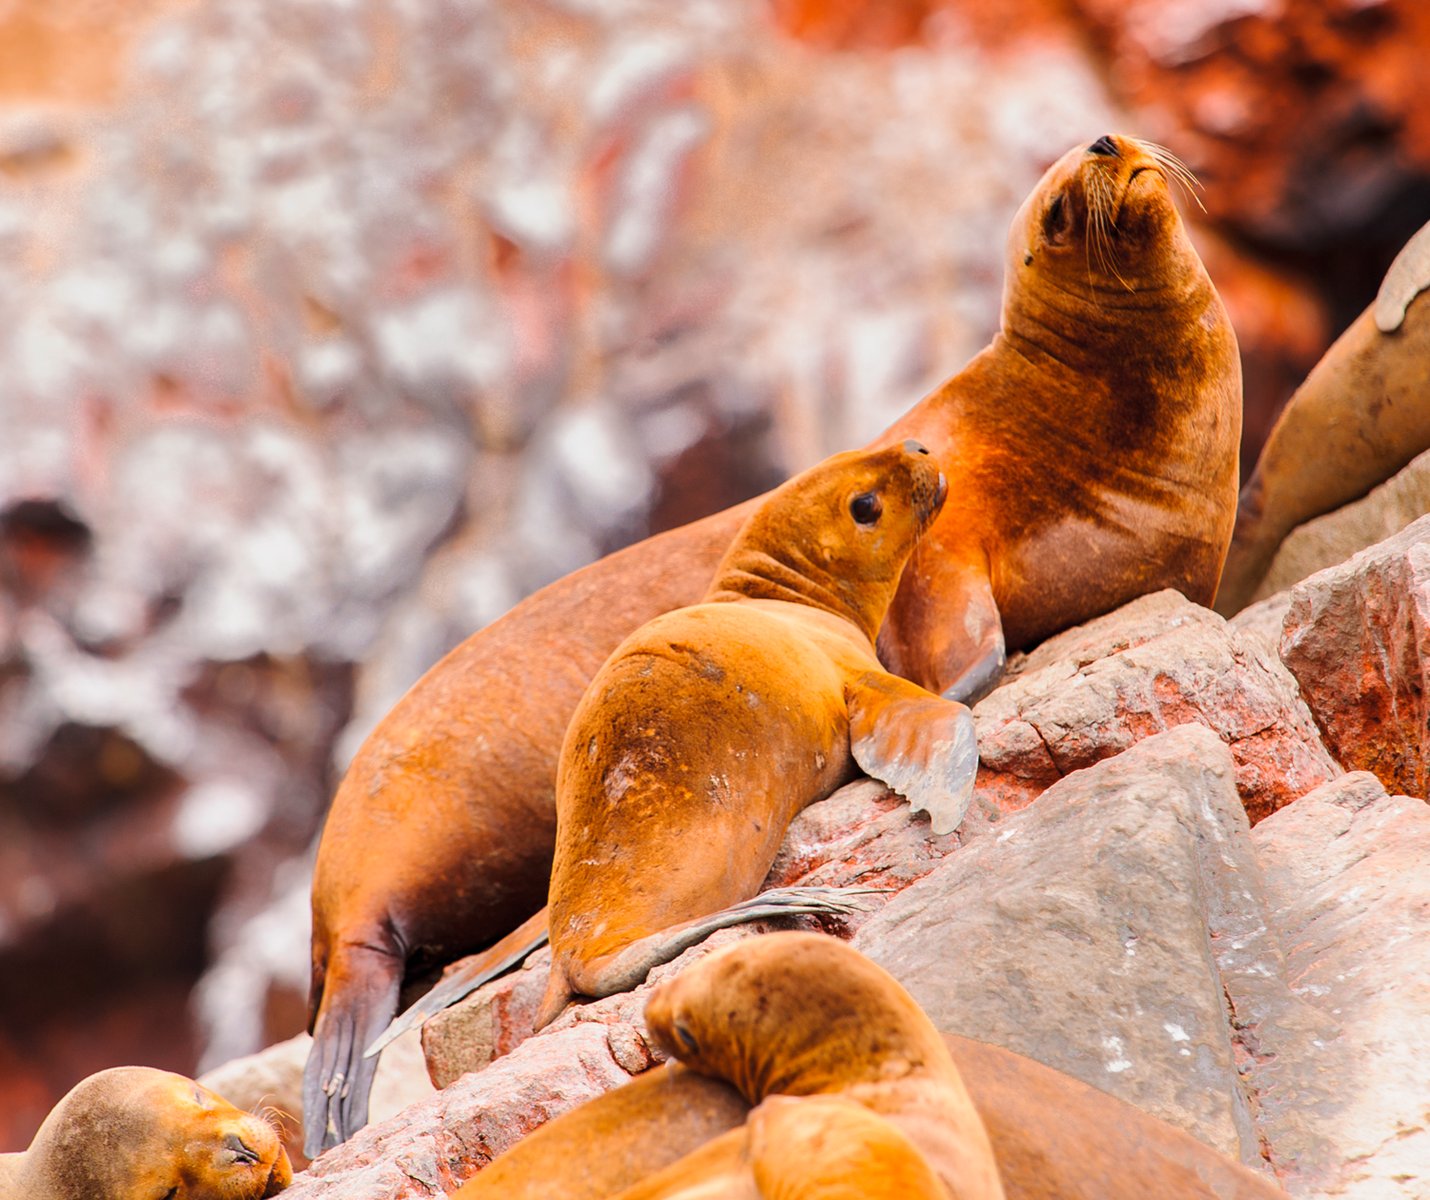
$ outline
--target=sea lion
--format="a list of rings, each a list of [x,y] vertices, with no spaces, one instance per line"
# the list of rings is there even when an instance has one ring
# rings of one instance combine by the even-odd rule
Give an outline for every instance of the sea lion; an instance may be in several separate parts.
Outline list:
[[[1009,239],[1001,331],[970,364],[891,427],[883,438],[919,437],[959,488],[913,559],[878,645],[888,669],[940,692],[980,696],[1000,674],[1006,649],[1021,649],[1150,591],[1172,586],[1197,603],[1211,604],[1236,511],[1242,379],[1236,340],[1219,297],[1189,240],[1168,190],[1181,168],[1165,152],[1129,138],[1107,136],[1053,164],[1014,218]]]
[[[619,1193],[615,1200],[699,1200],[717,1196],[724,1200],[949,1200],[950,1195],[911,1140],[893,1124],[854,1101],[837,1096],[790,1098],[772,1095],[750,1113],[745,1126],[711,1142],[687,1158]]]
[[[976,739],[970,710],[884,672],[872,645],[914,546],[946,501],[948,483],[923,445],[909,439],[894,448],[838,454],[781,486],[750,516],[722,561],[703,603],[655,617],[624,641],[589,686],[566,734],[557,775],[557,842],[549,891],[550,981],[535,1028],[551,1021],[573,994],[598,997],[633,988],[655,964],[668,961],[721,925],[770,915],[816,890],[786,888],[755,897],[794,816],[862,770],[908,796],[912,808],[929,810],[935,833],[951,833],[964,815],[977,769]]]
[[[145,1067],[116,1067],[96,1073],[77,1084],[47,1116],[26,1152],[0,1155],[0,1197],[30,1200],[254,1200],[279,1194],[292,1180],[291,1166],[274,1130],[263,1119],[236,1109],[214,1093],[184,1076]]]
[[[1285,1200],[1285,1193],[1268,1180],[1162,1120],[1060,1072],[1001,1047],[950,1034],[941,1037],[989,1137],[1007,1200],[1138,1200],[1166,1196],[1190,1200]],[[733,1104],[724,1061],[737,1061],[720,1032],[713,1053],[715,1064],[670,1062],[547,1123],[501,1155],[454,1193],[461,1200],[533,1200],[555,1194],[570,1200],[606,1200],[659,1177],[683,1161],[687,1181],[704,1165],[713,1170],[730,1168],[730,1142],[700,1161],[693,1153],[738,1130],[747,1110]],[[832,937],[817,958],[792,954],[810,934],[774,934],[745,940],[721,952],[737,958],[759,948],[750,977],[763,973],[779,981],[798,1009],[792,1019],[798,1036],[817,1017],[804,1015],[800,987],[837,996],[848,964],[866,959]],[[690,988],[718,1027],[731,1012],[741,1017],[740,1030],[758,1030],[749,1010],[752,994],[741,979],[733,992],[722,987]],[[665,1044],[678,1051],[685,1043],[674,1022],[688,1020],[673,1004],[653,1015]],[[768,1068],[750,1074],[755,1094],[790,1091],[787,1079],[803,1077]],[[767,1024],[778,1032],[787,1015],[776,1007]],[[776,1036],[773,1055],[795,1045]],[[686,1031],[700,1048],[700,1030],[686,1023]],[[866,1032],[877,1037],[878,1020],[869,1019]],[[764,1034],[735,1032],[739,1039]],[[718,1079],[699,1070],[719,1071]]]
[[[906,572],[879,645],[886,667],[926,687],[969,703],[996,681],[1005,653],[1108,610],[1140,593],[1172,586],[1210,602],[1235,509],[1241,376],[1233,333],[1170,197],[1171,158],[1132,139],[1110,135],[1070,152],[1046,174],[1013,221],[1000,334],[967,367],[923,400],[876,444],[895,445],[910,436],[928,445],[947,476],[970,490],[942,513]],[[699,600],[754,501],[612,554],[533,595],[443,658],[394,708],[361,747],[336,794],[320,844],[314,880],[310,1025],[316,1040],[304,1084],[309,1153],[344,1139],[362,1124],[373,1063],[360,1054],[396,1012],[403,978],[488,945],[540,908],[545,895],[555,835],[554,783],[561,738],[588,681],[625,636],[647,619]]]
[[[1389,478],[1430,446],[1430,298],[1421,295],[1430,285],[1430,227],[1428,223],[1407,244],[1388,271],[1376,300],[1338,338],[1290,399],[1275,423],[1240,498],[1234,533],[1215,607],[1224,617],[1233,615],[1253,599],[1281,542],[1296,526],[1354,500]]]

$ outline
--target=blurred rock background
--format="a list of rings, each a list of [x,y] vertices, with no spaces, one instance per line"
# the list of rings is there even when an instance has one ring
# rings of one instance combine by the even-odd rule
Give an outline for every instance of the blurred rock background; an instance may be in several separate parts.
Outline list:
[[[1370,298],[1391,255],[1430,214],[1430,116],[1415,75],[1430,52],[1430,9],[1411,0],[1015,0],[997,9],[963,0],[93,0],[0,0],[0,1150],[21,1148],[58,1095],[90,1070],[130,1060],[192,1072],[290,1035],[304,1024],[309,850],[337,775],[374,720],[448,647],[542,583],[626,541],[739,500],[831,451],[864,441],[978,349],[995,328],[1005,227],[1041,171],[1068,146],[1116,128],[1159,140],[1189,161],[1206,185],[1194,232],[1239,332],[1247,371],[1247,469],[1275,411],[1333,336]]]

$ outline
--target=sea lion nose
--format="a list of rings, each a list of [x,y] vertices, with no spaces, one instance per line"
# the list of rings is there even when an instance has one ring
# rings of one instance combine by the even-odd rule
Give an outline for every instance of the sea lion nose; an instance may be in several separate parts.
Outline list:
[[[903,444],[903,449],[909,453],[916,453],[924,455],[928,455],[930,452],[923,444],[913,439],[906,439]]]
[[[1104,135],[1088,146],[1088,153],[1106,156],[1119,157],[1120,152],[1113,140],[1111,135]]]

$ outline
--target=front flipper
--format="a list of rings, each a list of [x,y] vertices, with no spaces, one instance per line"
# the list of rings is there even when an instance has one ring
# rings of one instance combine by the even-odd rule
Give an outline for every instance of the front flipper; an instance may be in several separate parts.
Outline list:
[[[970,801],[978,766],[978,750],[973,717],[966,705],[933,694],[905,680],[883,672],[868,671],[847,684],[845,690],[849,713],[851,753],[860,768],[908,799],[912,811],[929,811],[934,834],[948,834],[958,828]]]
[[[988,559],[981,549],[942,545],[930,547],[922,544],[905,571],[897,596],[878,638],[879,659],[891,672],[951,699],[971,705],[991,691],[1001,677],[1006,660],[1004,631],[989,577]]]

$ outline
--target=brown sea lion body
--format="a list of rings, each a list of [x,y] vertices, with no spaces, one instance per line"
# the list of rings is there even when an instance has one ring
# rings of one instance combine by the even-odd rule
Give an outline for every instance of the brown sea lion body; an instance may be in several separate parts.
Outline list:
[[[1004,654],[1145,592],[1173,585],[1203,603],[1213,596],[1235,505],[1241,381],[1234,335],[1169,197],[1166,161],[1127,139],[1110,137],[1071,153],[1049,171],[1013,222],[1001,334],[969,366],[914,407],[878,444],[918,438],[969,494],[946,507],[910,564],[878,645],[886,667],[928,688],[969,702],[995,682]],[[394,1014],[407,968],[450,960],[494,941],[541,906],[553,852],[555,771],[562,735],[588,681],[622,639],[645,620],[700,599],[753,501],[612,555],[535,594],[442,659],[399,703],[361,747],[334,799],[315,870],[311,1019],[316,1044],[304,1088],[310,1152],[343,1139],[363,1123],[371,1067],[359,1055]]]
[[[1284,1200],[1285,1194],[1275,1184],[1164,1121],[1058,1071],[1004,1048],[946,1033],[941,1037],[988,1135],[1007,1200],[1147,1200],[1152,1196],[1183,1200]],[[693,1151],[738,1131],[751,1105],[742,1097],[732,1098],[732,1084],[672,1062],[548,1123],[493,1161],[455,1193],[462,1200],[534,1200],[556,1194],[571,1200],[607,1200],[656,1179],[669,1180],[669,1170]],[[707,1160],[711,1168],[730,1167],[729,1142]],[[837,979],[839,966],[827,973]]]
[[[567,730],[557,777],[557,842],[550,886],[551,981],[536,1028],[553,1018],[571,995],[602,996],[627,989],[712,930],[713,915],[755,898],[794,816],[863,769],[930,810],[935,833],[950,833],[964,814],[977,768],[976,740],[969,709],[884,672],[872,645],[911,551],[944,502],[949,486],[925,447],[908,440],[895,447],[836,455],[780,487],[749,517],[721,563],[704,602],[656,617],[627,638],[594,678]],[[789,889],[777,898],[795,902],[802,890]],[[760,896],[761,915],[777,899]]]
[[[1235,530],[1215,608],[1230,617],[1253,599],[1282,541],[1297,526],[1363,496],[1430,447],[1430,294],[1430,227],[1424,227],[1391,266],[1376,303],[1364,311],[1333,344],[1292,397],[1274,425],[1240,498]]]
[[[1242,381],[1235,337],[1221,303],[1171,203],[1165,159],[1128,138],[1106,138],[1055,163],[1015,217],[1010,231],[1001,329],[988,348],[890,429],[885,438],[919,437],[958,487],[911,564],[878,646],[888,669],[942,692],[971,671],[981,692],[1007,649],[1021,649],[1155,589],[1172,586],[1197,603],[1211,603],[1236,512]]]
[[[292,1180],[291,1166],[274,1130],[263,1119],[236,1109],[214,1093],[183,1076],[144,1067],[118,1067],[94,1074],[75,1086],[48,1115],[26,1152],[0,1155],[0,1197],[4,1200],[254,1200],[279,1194]]]
[[[839,1096],[791,1097],[771,1096],[750,1113],[745,1124],[620,1193],[614,1200],[817,1200],[949,1200],[950,1193],[910,1139],[894,1124],[856,1102]]]

